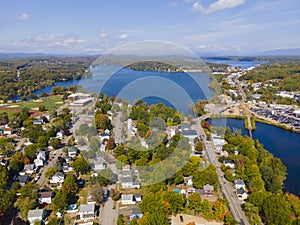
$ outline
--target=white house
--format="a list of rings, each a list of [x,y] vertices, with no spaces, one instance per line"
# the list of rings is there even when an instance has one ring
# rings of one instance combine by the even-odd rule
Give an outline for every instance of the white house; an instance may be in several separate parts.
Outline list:
[[[35,165],[33,164],[28,164],[24,165],[24,170],[26,174],[33,174],[34,172]]]
[[[248,196],[246,192],[243,188],[239,188],[241,189],[237,189],[236,192],[239,200],[243,201],[247,199]]]
[[[187,178],[187,184],[188,186],[192,186],[193,185],[193,181],[192,178],[194,177],[190,176]]]
[[[122,188],[126,189],[139,188],[140,188],[140,183],[138,182],[134,182],[132,178],[132,177],[127,176],[123,176],[122,179]]]
[[[78,149],[75,147],[71,147],[69,148],[68,149],[68,156],[74,158],[72,157],[76,157],[78,152]]]
[[[106,165],[105,161],[101,158],[94,160],[94,169],[95,171],[99,171],[107,168],[107,163]]]
[[[234,180],[234,188],[237,190],[241,188],[245,189],[245,185],[244,181],[239,179],[240,180]]]
[[[132,194],[122,194],[121,198],[122,204],[123,205],[134,205],[136,203],[134,199],[134,195]]]
[[[80,205],[79,211],[78,213],[80,220],[84,221],[93,220],[95,217],[95,204],[93,203],[89,204],[84,204]]]
[[[34,161],[35,167],[39,167],[43,166],[45,161],[46,161],[46,155],[44,151],[42,151],[38,153],[37,157]]]
[[[38,200],[39,204],[43,205],[42,204],[44,203],[51,204],[53,195],[53,192],[49,191],[47,192],[39,192],[38,195]]]
[[[214,186],[207,184],[203,186],[203,192],[205,196],[212,196],[214,193]]]
[[[65,173],[73,171],[73,167],[68,163],[63,163],[63,172]]]
[[[110,137],[110,135],[106,133],[103,133],[99,134],[99,135],[101,143],[102,142],[109,139]]]
[[[233,161],[231,160],[224,160],[223,163],[225,166],[230,168],[233,169],[235,168],[235,165]]]
[[[31,225],[35,224],[37,222],[43,223],[42,222],[46,215],[46,213],[44,209],[36,209],[34,210],[29,210],[27,216],[28,220],[30,224]]]
[[[56,137],[60,139],[63,139],[64,137],[64,131],[62,130],[58,132],[57,131]]]
[[[55,172],[57,173],[53,176],[51,178],[49,182],[51,183],[49,184],[54,184],[63,183],[65,177],[63,173],[59,172]]]
[[[4,128],[3,134],[6,135],[11,135],[13,133],[13,129],[11,128],[5,127],[7,128]]]
[[[142,202],[142,195],[140,194],[134,194],[134,198],[135,202],[140,203],[138,202]]]

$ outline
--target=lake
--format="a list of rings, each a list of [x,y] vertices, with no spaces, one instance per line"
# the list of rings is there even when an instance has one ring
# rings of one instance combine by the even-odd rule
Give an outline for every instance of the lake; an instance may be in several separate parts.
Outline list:
[[[256,124],[256,129],[253,133],[253,139],[258,139],[264,146],[267,150],[282,160],[284,164],[287,168],[288,175],[285,184],[285,190],[297,195],[300,196],[300,182],[298,179],[300,176],[300,134],[289,131],[270,125],[258,122]],[[248,135],[248,131],[244,129],[244,120],[234,119],[219,118],[214,120],[213,118],[212,125],[217,126],[227,126],[241,130],[243,135]]]

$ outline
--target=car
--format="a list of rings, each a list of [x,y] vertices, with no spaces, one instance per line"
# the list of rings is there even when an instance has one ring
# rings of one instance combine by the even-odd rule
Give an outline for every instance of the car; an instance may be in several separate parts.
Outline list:
[[[180,222],[184,222],[184,219],[182,215],[180,215]]]
[[[34,179],[34,181],[38,181],[40,177],[41,176],[36,176]]]

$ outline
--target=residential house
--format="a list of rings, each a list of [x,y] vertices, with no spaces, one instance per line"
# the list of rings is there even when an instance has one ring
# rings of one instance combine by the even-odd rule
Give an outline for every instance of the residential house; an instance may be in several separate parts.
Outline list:
[[[207,184],[203,186],[203,194],[206,196],[212,196],[214,193],[214,186]]]
[[[43,121],[41,120],[33,120],[33,125],[43,125]]]
[[[43,209],[36,209],[34,210],[29,210],[27,215],[27,219],[28,219],[30,225],[36,224],[38,221],[41,225],[46,216],[46,211]]]
[[[247,199],[248,196],[245,190],[243,189],[245,188],[239,188],[241,189],[237,189],[236,192],[239,200],[243,201]]]
[[[9,160],[1,159],[0,161],[0,165],[4,166],[8,166],[9,162]]]
[[[233,169],[235,168],[235,164],[234,164],[233,160],[224,160],[223,163],[225,166],[230,168]]]
[[[102,158],[98,158],[94,160],[94,169],[95,171],[99,171],[107,168],[107,164]]]
[[[54,184],[63,183],[65,176],[62,172],[56,172],[54,176],[52,176],[49,182],[51,183],[49,184]]]
[[[87,196],[87,204],[96,204],[96,202],[93,197],[90,191]]]
[[[109,139],[110,137],[110,135],[105,133],[101,133],[100,135],[99,133],[100,141],[103,142],[104,142],[104,141]]]
[[[192,194],[196,192],[196,189],[192,187],[188,187],[190,188],[187,188],[187,192],[188,194]]]
[[[34,161],[35,167],[39,167],[43,166],[45,161],[46,161],[46,153],[44,151],[40,151],[37,156],[37,157]]]
[[[184,180],[185,185],[189,186],[193,186],[193,182],[192,178],[194,177],[190,176],[189,177],[185,177]]]
[[[241,188],[245,189],[246,188],[245,184],[243,180],[239,179],[240,180],[234,180],[234,188],[237,190]]]
[[[132,194],[122,194],[121,199],[122,205],[133,205],[137,202],[134,200],[134,195]]]
[[[6,135],[11,135],[13,133],[13,129],[11,128],[5,127],[7,128],[4,128],[3,134]]]
[[[132,177],[123,176],[122,179],[122,188],[127,189],[128,189],[132,188],[133,182],[133,181]]]
[[[130,217],[130,221],[134,219],[138,219],[142,218],[143,215],[138,207],[136,207],[132,208],[132,209]]]
[[[63,139],[64,137],[64,131],[62,130],[58,132],[57,131],[56,137],[59,139]]]
[[[19,175],[18,178],[18,180],[21,186],[24,186],[27,182],[28,184],[29,178],[29,177],[25,175]]]
[[[212,140],[214,146],[216,151],[219,152],[220,152],[225,144],[225,140],[220,136],[216,134],[211,134]]]
[[[140,203],[138,202],[142,202],[142,195],[140,194],[134,194],[134,198],[135,202]]]
[[[28,164],[24,165],[24,170],[26,174],[30,174],[30,175],[34,173],[35,164]]]
[[[63,163],[63,172],[65,173],[73,171],[73,167],[68,163]]]
[[[89,204],[81,204],[79,210],[78,214],[79,216],[79,220],[85,221],[92,220],[95,218],[95,204],[93,203]]]
[[[40,205],[41,203],[41,205],[45,203],[50,204],[51,204],[53,195],[53,192],[49,191],[45,192],[39,192],[38,195],[38,201]]]
[[[78,149],[76,147],[72,146],[73,147],[69,147],[68,150],[68,156],[73,158],[77,156],[78,152]]]

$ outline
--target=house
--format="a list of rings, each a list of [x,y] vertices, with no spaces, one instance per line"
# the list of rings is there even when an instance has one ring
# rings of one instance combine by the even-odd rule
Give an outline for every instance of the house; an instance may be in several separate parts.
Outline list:
[[[76,157],[78,152],[78,149],[76,147],[72,146],[73,147],[68,148],[68,156],[74,158],[72,157]]]
[[[87,204],[96,204],[96,202],[93,197],[90,191],[87,196]]]
[[[142,202],[142,195],[140,194],[134,194],[134,198],[135,202],[140,203],[138,202]]]
[[[185,177],[184,180],[185,185],[190,186],[194,185],[193,184],[192,178],[194,177],[190,176],[189,177]]]
[[[26,174],[33,174],[34,172],[35,164],[27,164],[25,165],[24,166],[24,170]]]
[[[41,205],[45,203],[50,204],[51,204],[53,195],[53,192],[49,191],[45,192],[39,192],[38,195],[38,201],[40,205],[41,203]]]
[[[122,205],[133,205],[137,202],[134,200],[134,195],[132,194],[122,194],[121,199]]]
[[[107,163],[101,158],[97,158],[99,159],[95,159],[94,162],[94,169],[95,171],[99,171],[107,168]]]
[[[43,125],[43,121],[41,120],[33,120],[33,125]]]
[[[126,171],[130,171],[131,169],[130,165],[124,165],[122,168],[122,172]]]
[[[29,178],[29,177],[25,175],[19,175],[18,178],[18,180],[21,186],[24,186],[27,182],[28,184]]]
[[[100,141],[102,142],[109,139],[110,137],[110,135],[105,133],[101,133],[100,135],[99,133]]]
[[[192,194],[196,192],[196,189],[192,187],[189,187],[187,190],[188,195],[189,194]]]
[[[1,159],[0,161],[0,165],[5,166],[7,166],[9,164],[9,160]]]
[[[6,135],[11,135],[13,133],[13,129],[11,128],[5,127],[7,128],[4,128],[3,134]]]
[[[28,220],[30,225],[36,224],[36,222],[42,223],[46,216],[46,211],[43,209],[36,209],[34,210],[29,210],[27,216]]]
[[[127,189],[128,189],[132,188],[133,184],[133,180],[132,177],[123,176],[122,179],[122,188]]]
[[[235,164],[234,164],[233,160],[224,160],[223,163],[225,166],[230,168],[233,169],[235,168]]]
[[[93,203],[89,204],[81,204],[79,210],[78,214],[79,216],[79,220],[87,221],[89,220],[93,220],[95,217],[95,204]]]
[[[57,131],[56,137],[60,139],[63,139],[64,137],[64,131],[62,130],[58,132]]]
[[[73,167],[68,163],[63,163],[63,172],[65,173],[73,171]]]
[[[136,207],[132,208],[132,209],[130,217],[130,221],[134,219],[138,219],[142,218],[143,215],[138,207]]]
[[[37,158],[39,158],[43,160],[44,161],[46,161],[46,155],[45,151],[40,151],[37,156]]]
[[[245,189],[245,184],[243,180],[239,179],[240,180],[234,180],[234,188],[237,190],[241,188]]]
[[[245,190],[243,189],[245,188],[239,188],[241,189],[237,189],[236,192],[239,200],[243,201],[247,199],[248,196]]]
[[[46,153],[44,151],[40,151],[37,156],[37,157],[34,161],[35,167],[39,167],[43,166],[45,161],[46,161]]]
[[[56,172],[54,176],[52,176],[49,182],[51,183],[49,184],[52,184],[63,183],[65,175],[64,177],[64,174],[61,172]]]
[[[214,186],[207,184],[203,186],[203,194],[206,196],[212,196],[214,193]]]

